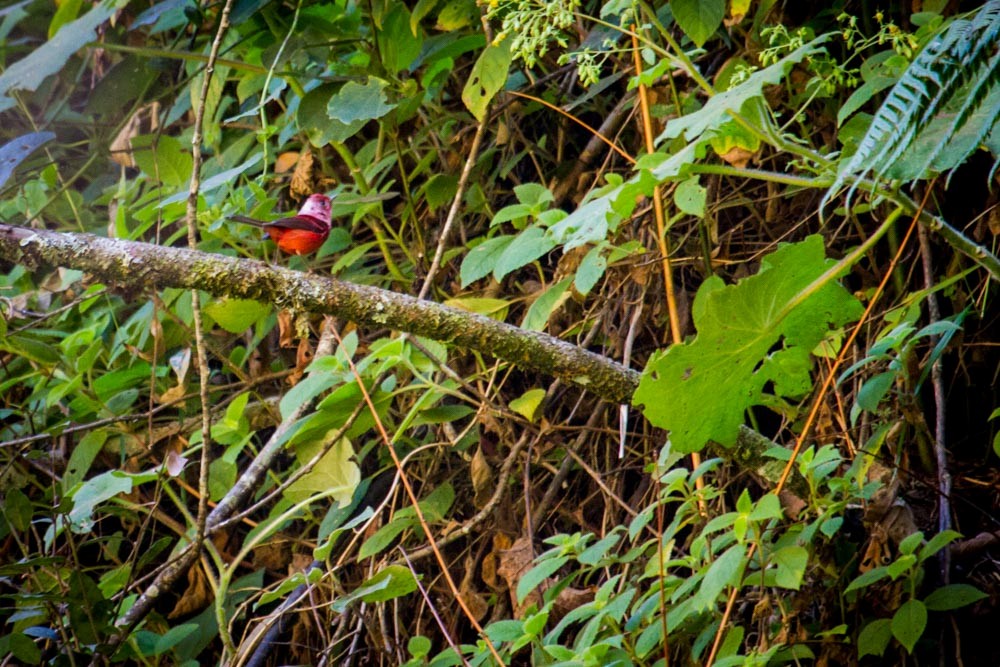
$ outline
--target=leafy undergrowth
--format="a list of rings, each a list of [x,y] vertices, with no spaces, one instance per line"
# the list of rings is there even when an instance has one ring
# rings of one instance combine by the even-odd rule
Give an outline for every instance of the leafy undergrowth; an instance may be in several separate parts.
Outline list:
[[[986,147],[996,153],[994,74],[987,47],[1000,24],[996,2],[967,17],[924,12],[841,16],[757,3],[677,0],[655,6],[616,2],[234,2],[207,87],[206,67],[224,6],[171,0],[59,4],[27,0],[0,11],[4,69],[0,76],[0,221],[184,248],[195,117],[204,110],[197,217],[198,251],[258,259],[427,299],[545,333],[644,372],[629,406],[477,350],[251,301],[149,287],[141,267],[128,285],[68,267],[33,267],[6,255],[0,261],[0,652],[21,663],[253,664],[679,664],[750,665],[1000,661],[992,635],[1000,589],[996,426],[995,195]],[[316,255],[287,258],[231,214],[275,219],[315,191],[333,196],[334,229]],[[198,535],[198,499],[214,508],[194,564],[167,575]],[[923,205],[873,171],[916,180]],[[245,496],[237,493],[269,451],[278,452]],[[207,384],[200,386],[197,331],[203,329]],[[208,437],[207,484],[199,489],[200,457]]]

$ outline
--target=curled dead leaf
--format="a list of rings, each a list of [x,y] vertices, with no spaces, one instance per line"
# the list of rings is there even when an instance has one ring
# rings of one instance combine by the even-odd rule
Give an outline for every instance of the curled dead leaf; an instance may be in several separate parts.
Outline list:
[[[207,607],[213,598],[207,582],[207,578],[200,564],[195,564],[187,572],[188,586],[168,615],[168,619],[173,619],[191,614]]]
[[[484,508],[491,497],[494,490],[493,477],[493,471],[483,452],[481,447],[477,447],[476,451],[472,458],[470,466],[470,474],[474,492],[473,505],[478,509]]]
[[[315,191],[313,167],[314,159],[310,151],[306,150],[300,156],[295,166],[290,185],[290,190],[293,196],[300,197],[306,197]]]

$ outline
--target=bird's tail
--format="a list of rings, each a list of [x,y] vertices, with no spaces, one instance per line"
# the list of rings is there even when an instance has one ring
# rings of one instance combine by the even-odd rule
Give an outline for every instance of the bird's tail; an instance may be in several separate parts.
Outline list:
[[[267,223],[265,223],[259,220],[240,215],[232,215],[227,217],[229,219],[238,222],[250,225],[261,228]]]

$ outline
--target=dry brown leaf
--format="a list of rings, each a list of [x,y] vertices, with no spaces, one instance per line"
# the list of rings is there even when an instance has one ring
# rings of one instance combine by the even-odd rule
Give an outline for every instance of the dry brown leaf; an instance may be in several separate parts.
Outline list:
[[[288,570],[290,574],[298,572],[306,572],[311,566],[314,560],[311,554],[305,553],[295,553],[292,557]]]
[[[483,452],[481,447],[477,447],[476,451],[472,458],[470,466],[470,474],[474,492],[473,505],[478,509],[483,509],[486,505],[494,492],[493,475],[493,471]]]
[[[529,592],[522,603],[518,605],[516,589],[521,577],[530,569],[534,558],[534,552],[530,537],[521,537],[508,549],[502,552],[500,556],[500,563],[497,569],[497,574],[505,580],[516,616],[521,616],[524,609],[533,605],[540,606],[542,598],[540,589]]]
[[[182,384],[178,384],[162,393],[158,396],[154,395],[154,399],[161,404],[166,404],[180,400],[186,393],[186,387]]]
[[[314,159],[310,151],[306,150],[300,156],[297,162],[291,179],[290,188],[291,194],[296,197],[306,197],[315,191],[313,172]]]
[[[295,347],[295,338],[294,315],[292,311],[285,309],[279,311],[277,318],[279,331],[279,346],[282,348],[290,348]]]
[[[314,352],[312,346],[308,337],[304,337],[299,340],[296,356],[296,371],[304,371],[305,369],[314,358]]]
[[[596,591],[592,589],[580,589],[568,587],[561,590],[553,604],[553,619],[560,619],[570,612],[577,608],[593,601],[595,596]]]
[[[261,544],[253,549],[252,560],[255,569],[264,568],[271,571],[284,571],[292,560],[292,555],[288,541],[281,539]]]
[[[475,556],[469,553],[465,559],[464,575],[459,586],[459,594],[468,607],[476,621],[481,621],[486,615],[490,607],[485,597],[476,590],[474,586]]]
[[[137,110],[125,124],[110,144],[109,150],[111,160],[125,167],[133,168],[137,166],[133,156],[133,148],[130,140],[143,133],[144,124],[148,128],[148,132],[154,132],[158,127],[160,108],[160,102],[153,102]]]
[[[287,151],[278,155],[275,161],[274,168],[274,172],[277,174],[281,174],[287,172],[293,168],[297,163],[299,161],[300,155],[297,151]]]
[[[512,546],[512,540],[506,533],[498,532],[493,535],[492,545],[492,549],[484,558],[481,567],[481,576],[483,581],[492,589],[496,591],[503,590],[504,586],[503,582],[499,581],[497,577],[497,572],[498,564],[501,560],[503,552]]]
[[[754,156],[754,152],[748,151],[747,149],[737,146],[735,146],[719,156],[730,165],[741,169],[746,167],[749,163],[750,159]]]
[[[213,598],[207,582],[207,578],[204,573],[200,564],[195,564],[187,573],[188,584],[187,588],[168,615],[168,619],[173,619],[191,614],[207,607]]]

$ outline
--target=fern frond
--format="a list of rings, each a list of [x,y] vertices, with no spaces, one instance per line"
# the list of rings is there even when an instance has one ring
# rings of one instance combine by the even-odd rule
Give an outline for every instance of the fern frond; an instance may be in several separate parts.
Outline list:
[[[989,0],[972,19],[955,20],[943,32],[931,39],[906,70],[874,117],[856,152],[842,169],[821,202],[821,208],[839,192],[848,179],[856,177],[845,198],[848,208],[858,182],[872,173],[877,181],[889,171],[948,105],[958,107],[953,121],[921,165],[918,174],[933,165],[959,132],[975,138],[969,149],[952,164],[945,165],[943,169],[951,168],[962,161],[986,136],[994,124],[989,117],[969,134],[967,127],[1000,81],[1000,0]],[[995,110],[990,117],[995,120]]]
[[[874,172],[878,177],[892,164],[913,140],[919,130],[940,104],[940,90],[950,87],[952,78],[959,75],[953,71],[938,72],[942,57],[947,47],[946,41],[939,36],[932,39],[919,54],[892,89],[873,119],[857,150],[840,173],[823,200],[823,206],[840,189],[849,177],[854,176],[859,180]],[[846,198],[848,207],[856,187],[856,183],[849,190]]]
[[[1000,81],[1000,51],[997,39],[1000,34],[1000,2],[994,2],[990,12],[984,11],[978,15],[959,40],[953,53],[960,58],[956,68],[963,73],[962,79],[970,85],[964,92],[962,103],[947,131],[945,140],[939,143],[920,167],[919,171],[923,172],[930,167],[959,131],[966,127],[973,114],[979,110],[994,88]],[[975,131],[973,148],[981,143],[993,126],[993,118],[986,118]],[[956,165],[945,165],[943,169],[954,168]],[[964,49],[967,44],[970,48]]]

